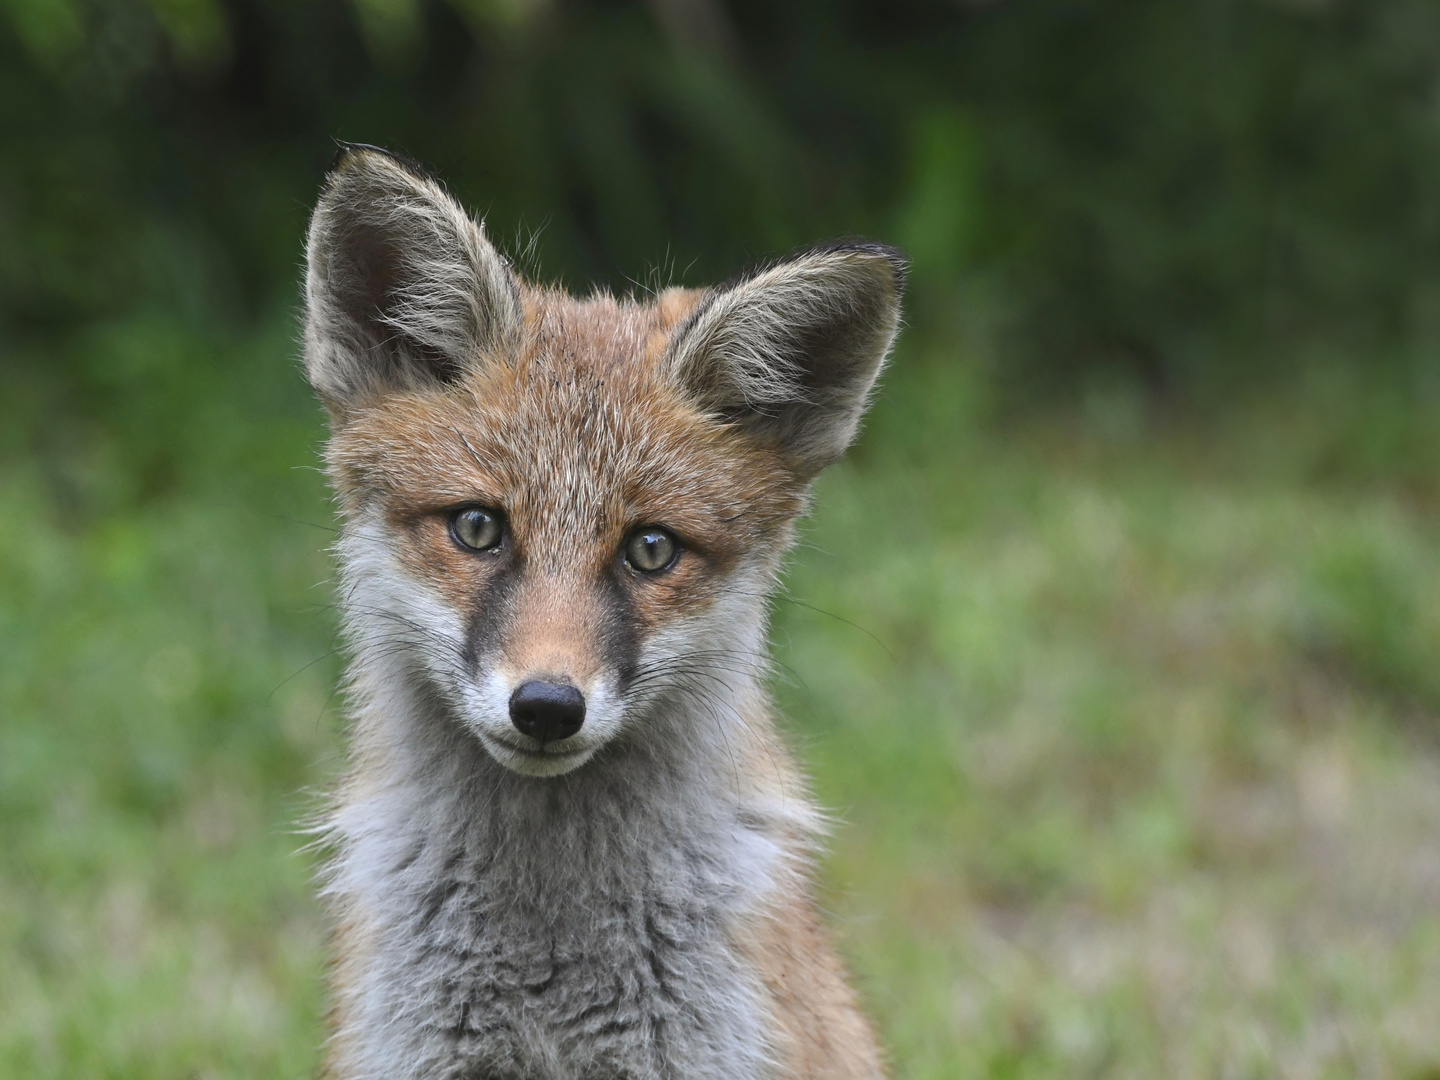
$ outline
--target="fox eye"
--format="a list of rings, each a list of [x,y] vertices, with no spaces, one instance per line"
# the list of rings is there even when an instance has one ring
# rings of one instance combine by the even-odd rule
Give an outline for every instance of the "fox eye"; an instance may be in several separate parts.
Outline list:
[[[470,550],[481,551],[496,548],[503,537],[503,526],[499,513],[482,507],[471,506],[453,510],[450,515],[450,531],[453,539],[462,547]]]
[[[675,537],[667,531],[658,527],[644,527],[631,534],[624,547],[624,558],[630,569],[643,573],[654,573],[665,569],[672,565],[678,556],[680,547]]]

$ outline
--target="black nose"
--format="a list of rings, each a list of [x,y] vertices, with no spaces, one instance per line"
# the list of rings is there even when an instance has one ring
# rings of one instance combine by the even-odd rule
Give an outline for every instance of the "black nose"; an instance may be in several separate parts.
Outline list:
[[[571,685],[529,680],[514,691],[509,702],[510,716],[515,727],[526,735],[539,740],[542,744],[567,738],[579,731],[583,724],[585,713],[585,700],[581,692]]]

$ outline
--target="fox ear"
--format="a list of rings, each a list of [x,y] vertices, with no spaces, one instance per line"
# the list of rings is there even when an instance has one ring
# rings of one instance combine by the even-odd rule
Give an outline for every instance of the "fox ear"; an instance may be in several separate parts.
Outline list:
[[[906,263],[894,248],[872,243],[843,243],[812,250],[761,270],[704,298],[673,338],[667,358],[672,375],[705,410],[743,427],[760,439],[776,446],[798,475],[808,480],[841,456],[854,437],[873,386],[898,329]]]
[[[504,259],[486,239],[483,230],[439,184],[403,160],[373,147],[343,145],[327,180],[310,224],[307,246],[305,361],[309,380],[332,413],[340,415],[355,402],[393,390],[451,383],[482,355],[509,351],[523,326],[518,286]]]

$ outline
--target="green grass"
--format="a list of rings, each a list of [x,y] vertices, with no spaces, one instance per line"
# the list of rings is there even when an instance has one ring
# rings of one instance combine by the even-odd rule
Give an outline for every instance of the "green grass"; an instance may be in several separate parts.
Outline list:
[[[1024,422],[997,421],[980,379],[916,348],[901,358],[859,452],[825,479],[775,623],[780,693],[799,747],[838,823],[825,873],[826,901],[902,1077],[1428,1077],[1440,1062],[1440,405],[1433,394],[1320,379],[1230,407],[1210,421],[1163,413],[1118,387]],[[326,556],[328,505],[314,466],[321,419],[289,364],[293,334],[284,321],[240,345],[138,318],[77,345],[65,363],[93,365],[80,393],[22,374],[4,404],[0,503],[0,1078],[306,1077],[322,1039],[323,933],[297,828],[334,767],[338,743]]]

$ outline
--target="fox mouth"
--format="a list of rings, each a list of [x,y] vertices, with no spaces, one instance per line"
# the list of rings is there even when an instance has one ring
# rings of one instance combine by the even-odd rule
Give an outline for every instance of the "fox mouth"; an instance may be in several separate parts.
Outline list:
[[[569,739],[542,744],[537,741],[501,738],[485,733],[480,733],[481,742],[493,758],[503,766],[517,773],[534,776],[556,776],[572,771],[590,758],[599,747],[592,745],[578,744]]]
[[[573,739],[555,740],[543,743],[534,739],[523,737],[515,739],[501,738],[488,734],[484,737],[489,742],[503,748],[508,751],[536,757],[565,757],[584,752],[590,748],[577,744]]]
[[[527,755],[539,758],[563,758],[586,752],[586,748],[564,745],[559,743],[539,744],[531,746],[516,745],[506,743],[507,749]]]

